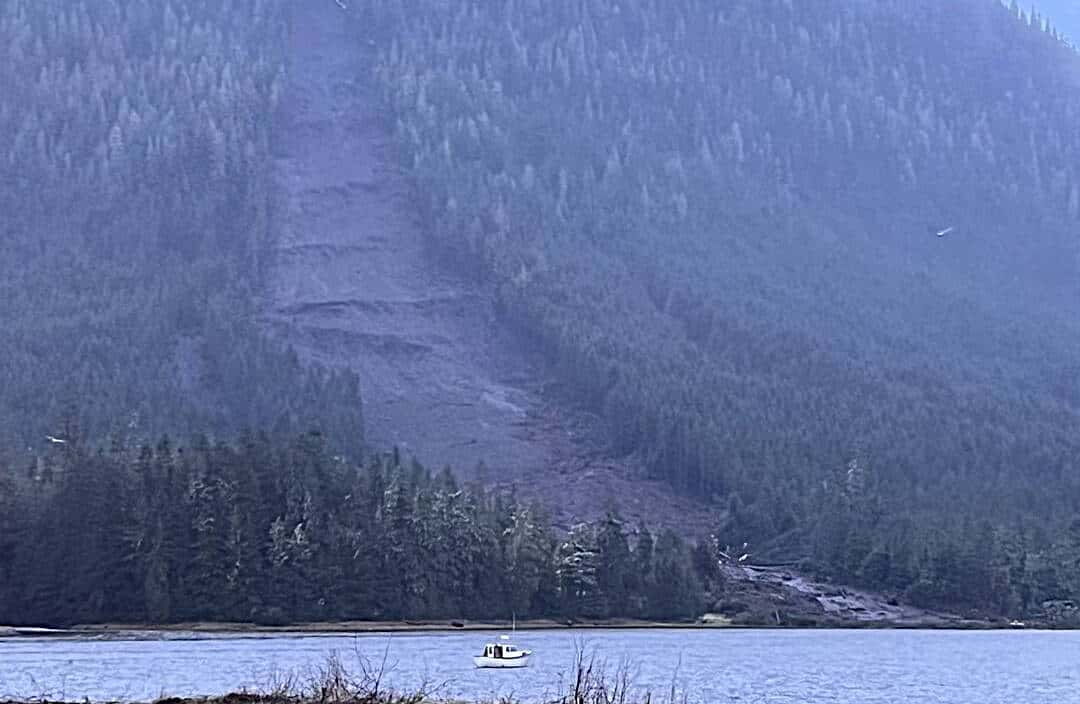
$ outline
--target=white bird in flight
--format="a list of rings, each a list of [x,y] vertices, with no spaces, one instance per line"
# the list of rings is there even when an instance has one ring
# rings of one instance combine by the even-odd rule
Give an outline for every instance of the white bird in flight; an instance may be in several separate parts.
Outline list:
[[[46,439],[55,444],[67,444],[67,441],[47,434]]]

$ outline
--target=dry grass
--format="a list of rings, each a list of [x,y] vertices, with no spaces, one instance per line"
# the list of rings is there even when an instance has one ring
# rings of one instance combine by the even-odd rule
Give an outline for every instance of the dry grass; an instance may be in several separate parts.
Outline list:
[[[386,652],[376,665],[357,654],[355,671],[350,671],[336,654],[329,656],[324,663],[303,676],[295,674],[279,675],[258,692],[241,691],[220,697],[202,698],[161,697],[153,704],[517,704],[520,700],[512,696],[491,703],[471,703],[439,696],[440,686],[426,685],[411,693],[405,694],[393,691],[385,685],[384,678],[388,674]],[[676,671],[669,693],[662,699],[655,699],[651,693],[636,692],[633,683],[633,666],[625,661],[612,668],[603,660],[590,655],[579,645],[572,676],[563,684],[559,693],[541,704],[670,704],[686,704],[685,699],[678,699],[675,683]],[[5,701],[0,696],[0,704],[59,704],[65,700],[45,695],[31,700]]]

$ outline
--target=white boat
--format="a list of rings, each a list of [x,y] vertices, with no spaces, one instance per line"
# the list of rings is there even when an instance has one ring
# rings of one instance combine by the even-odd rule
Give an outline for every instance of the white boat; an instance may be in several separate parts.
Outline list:
[[[530,650],[521,649],[508,642],[509,636],[502,636],[500,643],[489,643],[485,645],[483,653],[473,658],[474,663],[477,668],[520,668],[527,667],[532,654]]]

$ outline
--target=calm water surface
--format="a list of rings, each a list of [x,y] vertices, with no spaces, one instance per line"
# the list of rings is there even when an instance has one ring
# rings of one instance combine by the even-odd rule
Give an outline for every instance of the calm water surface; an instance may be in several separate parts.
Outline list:
[[[333,653],[352,668],[362,659],[377,664],[385,658],[389,685],[405,689],[436,684],[438,696],[489,700],[510,694],[531,703],[555,694],[573,667],[578,647],[606,661],[610,670],[629,663],[635,685],[666,701],[672,686],[690,702],[889,704],[939,703],[944,704],[1080,704],[1080,632],[780,631],[652,631],[522,632],[515,642],[538,653],[532,667],[521,671],[473,670],[470,658],[493,635],[480,633],[365,635],[277,635],[270,637],[201,637],[171,635],[165,638],[130,640],[82,639],[0,639],[0,698],[49,697],[70,700],[147,700],[162,696],[214,695],[242,689],[264,689],[289,676],[307,677]]]

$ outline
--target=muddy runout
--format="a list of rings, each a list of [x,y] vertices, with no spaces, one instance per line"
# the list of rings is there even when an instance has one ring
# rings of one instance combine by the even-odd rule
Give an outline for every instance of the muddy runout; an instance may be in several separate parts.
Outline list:
[[[727,564],[720,568],[726,585],[723,595],[713,607],[714,614],[725,616],[731,624],[744,626],[791,627],[879,627],[933,629],[980,629],[1013,627],[1006,620],[983,617],[963,617],[957,614],[914,607],[882,593],[843,587],[812,579],[788,568],[778,567]]]
[[[661,483],[638,480],[641,473],[633,461],[606,456],[594,424],[545,397],[543,376],[496,322],[488,294],[445,269],[429,255],[409,180],[396,164],[394,144],[369,76],[371,61],[366,44],[351,35],[344,14],[333,0],[317,0],[293,5],[289,78],[276,153],[276,175],[283,194],[283,220],[268,289],[265,317],[270,328],[308,360],[354,369],[361,377],[367,440],[375,447],[399,446],[435,470],[449,463],[460,476],[498,486],[515,486],[520,496],[542,500],[562,523],[592,517],[617,504],[628,520],[673,525],[692,535],[705,535],[713,525],[710,513],[693,501],[676,497]]]

